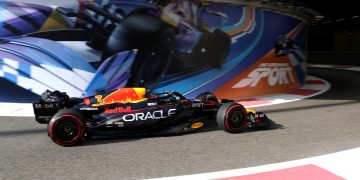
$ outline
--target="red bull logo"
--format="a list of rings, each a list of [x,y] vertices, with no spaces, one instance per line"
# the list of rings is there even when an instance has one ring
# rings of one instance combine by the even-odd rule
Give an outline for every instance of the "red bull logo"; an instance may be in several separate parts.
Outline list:
[[[144,98],[144,96],[146,93],[146,92],[145,88],[120,88],[103,98],[102,95],[96,95],[95,97],[98,103],[97,104],[93,104],[93,106],[97,106],[115,103],[135,103],[139,102],[144,101],[148,98]]]
[[[104,113],[107,114],[123,113],[126,112],[132,112],[132,110],[130,106],[126,106],[128,107],[117,107],[110,109],[112,108],[105,108]]]

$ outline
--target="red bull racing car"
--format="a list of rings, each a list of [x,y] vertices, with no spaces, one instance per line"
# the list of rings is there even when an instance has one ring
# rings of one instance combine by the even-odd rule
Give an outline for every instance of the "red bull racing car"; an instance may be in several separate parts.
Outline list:
[[[270,121],[265,114],[251,110],[246,110],[242,105],[226,99],[218,100],[215,95],[209,92],[200,93],[195,99],[187,99],[179,93],[173,92],[151,93],[147,94],[145,88],[121,88],[114,91],[84,98],[70,98],[66,93],[57,91],[46,91],[42,94],[39,102],[33,104],[36,121],[42,124],[48,124],[48,134],[53,141],[62,146],[71,146],[77,144],[86,137],[105,136],[134,135],[172,135],[190,132],[198,129],[204,126],[208,121],[216,119],[218,126],[223,130],[230,133],[236,133],[240,132],[246,128],[267,127],[271,125]]]

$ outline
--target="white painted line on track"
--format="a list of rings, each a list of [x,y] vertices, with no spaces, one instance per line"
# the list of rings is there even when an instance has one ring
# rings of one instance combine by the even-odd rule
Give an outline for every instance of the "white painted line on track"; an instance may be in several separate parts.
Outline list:
[[[20,117],[34,116],[33,108],[31,103],[0,103],[0,116],[22,116]]]
[[[325,68],[334,69],[346,70],[355,71],[360,71],[360,67],[359,66],[343,65],[337,65],[331,64],[333,65],[316,64],[307,64],[307,67]]]
[[[312,93],[308,95],[303,95],[291,94],[291,92],[283,94],[280,94],[268,96],[254,98],[253,101],[259,101],[259,104],[253,103],[251,102],[237,101],[242,104],[247,108],[259,107],[272,105],[284,103],[292,102],[312,97],[316,96],[323,93],[327,91],[331,88],[331,84],[325,80],[312,76],[306,76],[306,81],[313,80],[322,82],[322,84],[307,84],[298,90],[317,90]]]
[[[301,166],[306,165],[315,165],[328,171],[345,179],[354,180],[360,179],[360,171],[357,169],[360,165],[360,148],[356,148],[354,149],[348,150],[330,154],[320,156],[297,160],[273,164],[259,166],[240,169],[231,170],[199,174],[180,176],[169,177],[152,179],[153,180],[166,180],[164,179],[173,180],[180,180],[189,179],[204,180],[211,179],[228,178],[247,175],[278,170]],[[317,179],[321,179],[320,177]]]

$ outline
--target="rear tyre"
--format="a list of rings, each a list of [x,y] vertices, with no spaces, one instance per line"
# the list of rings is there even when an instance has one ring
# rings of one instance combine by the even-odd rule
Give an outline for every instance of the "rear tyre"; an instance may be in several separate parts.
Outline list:
[[[78,112],[72,109],[61,109],[54,115],[49,124],[48,129],[48,133],[51,139],[57,144],[63,146],[72,146],[78,143],[83,139],[85,131],[84,121],[84,117]]]
[[[246,110],[241,104],[230,102],[231,103],[226,103],[221,106],[217,113],[216,120],[219,127],[223,130],[230,133],[237,133],[243,131],[246,127],[248,119]]]

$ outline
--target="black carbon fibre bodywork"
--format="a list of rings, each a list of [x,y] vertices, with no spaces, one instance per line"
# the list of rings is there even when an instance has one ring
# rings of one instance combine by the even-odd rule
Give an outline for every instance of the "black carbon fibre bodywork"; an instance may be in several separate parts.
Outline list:
[[[219,101],[213,93],[209,92],[200,93],[195,99],[188,99],[178,92],[167,92],[146,94],[146,88],[120,88],[111,92],[107,92],[84,98],[70,98],[66,93],[57,91],[46,91],[42,94],[39,103],[33,103],[36,122],[43,124],[48,124],[48,135],[55,143],[64,146],[72,146],[80,142],[86,137],[115,137],[151,135],[159,136],[181,134],[197,130],[203,127],[211,121],[216,121],[219,128],[229,133],[237,133],[241,132],[247,128],[266,128],[271,126],[271,122],[264,113],[248,109],[238,103],[225,99]]]
[[[217,111],[222,103],[213,100],[213,98],[205,98],[202,96],[203,100],[199,99],[188,99],[176,92],[169,92],[149,94],[143,100],[123,103],[120,102],[99,104],[99,95],[81,99],[77,98],[69,98],[65,93],[46,91],[43,94],[39,103],[33,103],[35,116],[38,123],[46,124],[50,122],[54,115],[61,109],[71,109],[80,113],[84,118],[85,129],[87,136],[105,135],[107,136],[120,135],[169,135],[189,132],[200,128],[206,124],[206,120],[215,117]],[[102,97],[108,97],[110,93],[103,93]],[[224,102],[229,102],[229,100],[224,100]],[[212,95],[210,92],[208,96]]]

